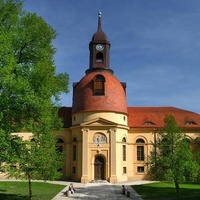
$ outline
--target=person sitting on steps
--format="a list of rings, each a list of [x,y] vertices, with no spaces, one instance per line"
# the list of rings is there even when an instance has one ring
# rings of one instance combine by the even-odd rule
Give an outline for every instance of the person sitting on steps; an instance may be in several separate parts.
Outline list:
[[[69,185],[68,191],[72,192],[71,193],[72,195],[75,191],[75,189],[72,183]]]

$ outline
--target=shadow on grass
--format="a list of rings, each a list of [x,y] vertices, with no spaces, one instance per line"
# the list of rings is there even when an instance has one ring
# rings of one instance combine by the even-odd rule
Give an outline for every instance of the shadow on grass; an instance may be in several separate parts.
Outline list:
[[[157,184],[152,184],[140,185],[136,185],[132,186],[135,191],[145,200],[176,200],[176,191],[174,186],[172,185],[174,184],[163,183],[159,183]],[[187,200],[199,200],[200,198],[200,186],[199,184],[195,186],[195,184],[192,184],[188,185],[180,185],[180,199]]]
[[[27,182],[19,181],[0,181],[0,200],[29,200],[29,193],[28,186]],[[32,199],[35,200],[41,199],[45,200],[49,200],[51,199],[66,186],[54,184],[41,182],[33,182],[32,185],[32,189],[33,195]]]
[[[0,193],[0,200],[29,200],[29,197],[27,196],[23,196],[15,194],[4,194]]]

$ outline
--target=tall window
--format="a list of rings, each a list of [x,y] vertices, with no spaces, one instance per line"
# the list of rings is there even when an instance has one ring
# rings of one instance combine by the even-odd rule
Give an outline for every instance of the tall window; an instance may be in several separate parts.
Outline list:
[[[64,143],[63,139],[59,138],[58,137],[56,144],[56,150],[61,153],[62,152],[63,152]]]
[[[105,79],[102,75],[97,75],[94,79],[94,95],[104,95],[105,93],[104,89]]]
[[[73,161],[76,161],[76,145],[73,145]]]
[[[123,161],[126,161],[126,145],[121,146],[123,147],[123,159],[122,157]]]
[[[139,161],[143,161],[144,159],[144,146],[137,146],[137,160]]]
[[[57,138],[56,144],[56,148],[57,152],[58,152],[62,153],[63,151],[64,146],[64,142],[63,139],[59,138]],[[59,172],[62,172],[62,168],[60,168],[56,170]],[[33,140],[34,140],[34,139],[33,138]]]
[[[76,167],[73,167],[72,169],[72,173],[75,174],[76,174]]]
[[[73,145],[73,161],[76,161],[77,157],[77,140],[74,136],[73,141],[74,144]]]
[[[139,138],[141,139],[137,139],[136,141],[137,145],[137,160],[140,161],[144,161],[144,143],[145,143],[143,139]]]

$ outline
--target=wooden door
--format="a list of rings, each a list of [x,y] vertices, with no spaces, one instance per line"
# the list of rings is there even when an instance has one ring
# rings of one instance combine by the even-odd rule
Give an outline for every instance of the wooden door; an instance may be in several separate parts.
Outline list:
[[[101,157],[99,156],[95,158],[94,169],[94,179],[97,180],[104,180],[104,159]]]

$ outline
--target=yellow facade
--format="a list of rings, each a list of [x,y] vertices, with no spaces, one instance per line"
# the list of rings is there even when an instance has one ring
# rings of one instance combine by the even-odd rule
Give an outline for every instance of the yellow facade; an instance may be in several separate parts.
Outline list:
[[[120,114],[116,117],[110,113],[98,113],[102,117],[97,118],[95,113],[89,113],[89,120],[84,122],[79,126],[74,127],[71,129],[66,129],[56,137],[64,139],[64,150],[66,154],[65,159],[65,166],[63,170],[65,178],[86,183],[96,179],[106,180],[112,183],[120,182],[130,180],[141,180],[146,179],[146,172],[147,168],[146,163],[148,160],[148,156],[152,148],[152,143],[156,136],[155,130],[151,128],[144,129],[140,128],[130,129],[129,128],[124,121],[124,115]],[[103,162],[103,168],[101,177],[95,177],[95,158],[102,158]],[[186,134],[191,141],[200,136],[200,131],[196,132],[187,132]],[[144,148],[144,159],[138,160],[137,150],[138,146]],[[137,143],[137,139],[145,141],[143,143]],[[73,153],[76,153],[75,160],[73,160]],[[123,152],[125,145],[125,159]],[[74,151],[74,146],[76,146],[76,150]],[[93,115],[95,119],[91,119]]]

